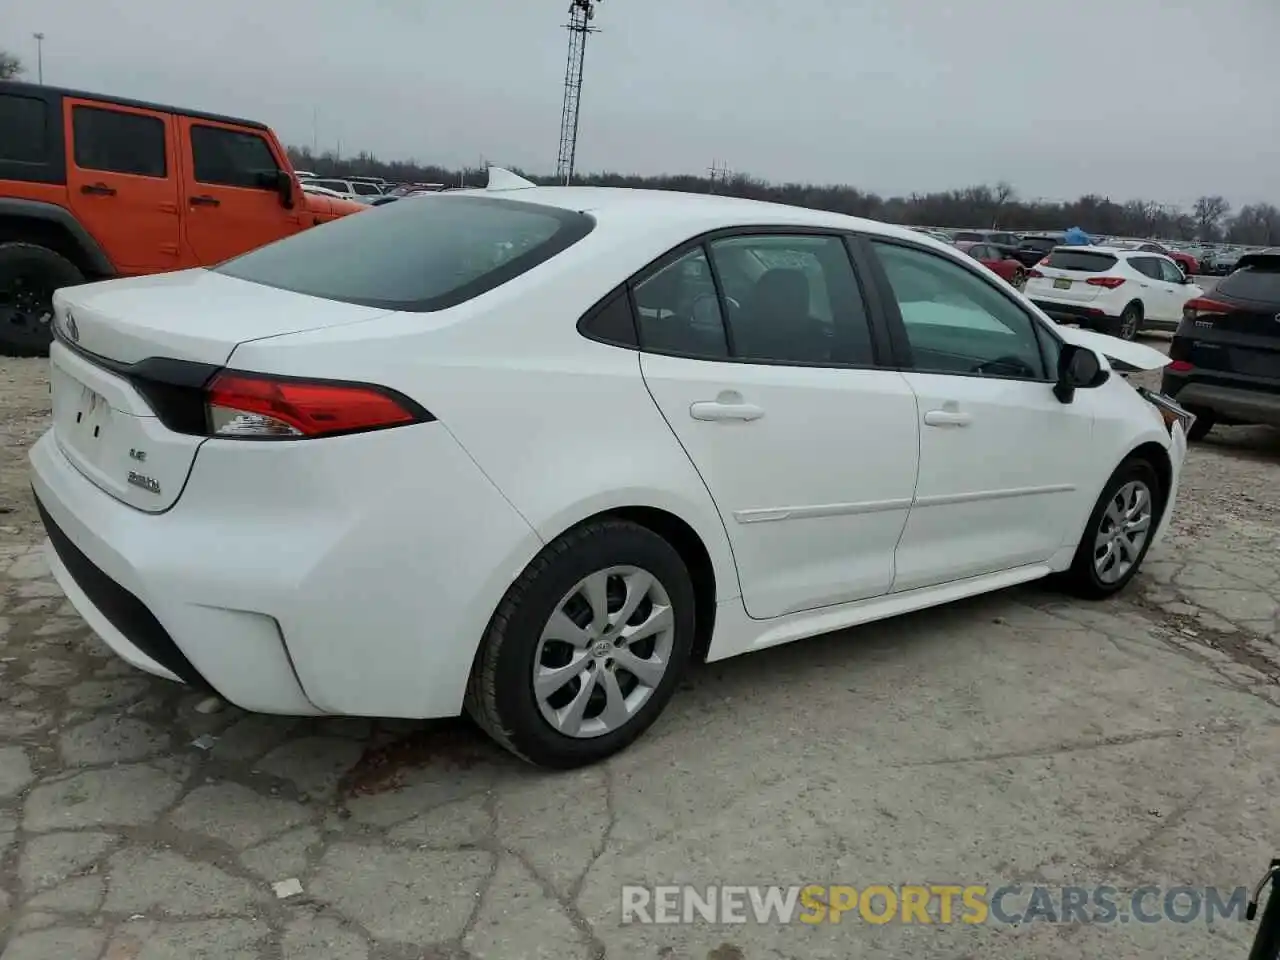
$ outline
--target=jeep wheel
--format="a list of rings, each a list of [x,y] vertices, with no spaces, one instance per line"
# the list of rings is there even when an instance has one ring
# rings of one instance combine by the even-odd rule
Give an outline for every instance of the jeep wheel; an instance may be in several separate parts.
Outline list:
[[[55,290],[83,282],[84,277],[77,267],[59,254],[45,247],[24,243],[2,243],[0,247],[0,354],[17,357],[35,357],[47,355],[52,338],[52,298]]]

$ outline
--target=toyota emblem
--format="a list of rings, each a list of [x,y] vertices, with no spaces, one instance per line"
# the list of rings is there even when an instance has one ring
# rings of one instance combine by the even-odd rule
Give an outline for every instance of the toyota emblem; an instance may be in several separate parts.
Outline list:
[[[65,326],[66,332],[70,339],[75,342],[79,342],[79,332],[77,323],[72,313],[68,311],[65,318]]]

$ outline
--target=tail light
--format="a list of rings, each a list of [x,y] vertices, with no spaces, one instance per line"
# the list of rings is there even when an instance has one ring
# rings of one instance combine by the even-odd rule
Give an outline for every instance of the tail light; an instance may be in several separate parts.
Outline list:
[[[1231,306],[1207,297],[1202,297],[1189,300],[1183,306],[1183,320],[1188,321],[1195,321],[1217,316],[1221,316],[1231,312]]]
[[[1091,277],[1086,280],[1087,285],[1102,287],[1108,289],[1113,289],[1117,288],[1126,282],[1125,278],[1119,277]]]
[[[1030,278],[1043,278],[1044,274],[1037,269],[1031,268],[1026,275]]]
[[[1174,372],[1185,373],[1194,370],[1194,365],[1185,360],[1174,360],[1169,365],[1169,369]]]
[[[432,416],[412,400],[386,388],[342,381],[308,380],[224,371],[217,374],[205,389],[208,430],[211,436],[242,439],[302,439],[364,432],[432,420]]]

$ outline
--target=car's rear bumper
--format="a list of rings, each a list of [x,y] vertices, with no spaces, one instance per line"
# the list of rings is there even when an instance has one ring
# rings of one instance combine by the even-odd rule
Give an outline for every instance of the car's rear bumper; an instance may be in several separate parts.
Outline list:
[[[1162,391],[1179,402],[1184,407],[1210,411],[1222,418],[1243,423],[1280,426],[1280,393],[1271,393],[1259,390],[1205,383],[1166,370],[1162,379]]]
[[[1032,302],[1041,310],[1056,321],[1061,322],[1089,324],[1111,319],[1105,311],[1095,306],[1050,300],[1041,297],[1031,296]]]
[[[182,498],[165,514],[145,514],[109,496],[78,472],[49,433],[31,448],[32,483],[50,539],[50,564],[68,597],[103,640],[128,662],[157,675],[212,690],[244,709],[273,713],[427,717],[458,714],[475,650],[501,594],[542,544],[528,526],[441,425],[432,424],[294,445],[211,441],[201,448]]]

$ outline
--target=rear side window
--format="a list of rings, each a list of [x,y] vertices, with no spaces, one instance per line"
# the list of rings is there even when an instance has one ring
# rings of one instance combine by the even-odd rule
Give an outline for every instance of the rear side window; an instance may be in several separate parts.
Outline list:
[[[1263,302],[1280,306],[1280,257],[1275,268],[1246,267],[1233,273],[1219,283],[1216,290],[1223,295],[1239,300]]]
[[[710,265],[702,248],[698,247],[660,266],[657,270],[634,285],[633,292],[641,347],[646,350],[700,358],[721,359],[729,356],[724,319]]]
[[[17,95],[3,94],[0,98],[0,161],[37,164],[46,162],[49,142],[48,110],[44,100]]]
[[[356,195],[371,196],[381,195],[381,191],[374,185],[366,182],[353,182],[352,187]]]
[[[1054,249],[1044,266],[1071,271],[1099,273],[1107,271],[1116,265],[1117,260],[1115,256],[1103,253],[1062,249]]]
[[[279,167],[264,138],[254,133],[194,124],[190,132],[196,182],[245,188],[274,190],[276,177]]]
[[[294,235],[231,260],[215,268],[225,275],[319,298],[391,310],[428,312],[456,306],[515,278],[575,244],[593,229],[595,220],[579,212],[523,202],[471,196],[439,196],[387,204]]]
[[[82,169],[159,178],[167,176],[165,124],[159,117],[91,107],[74,106],[73,113],[74,157],[76,165]]]

